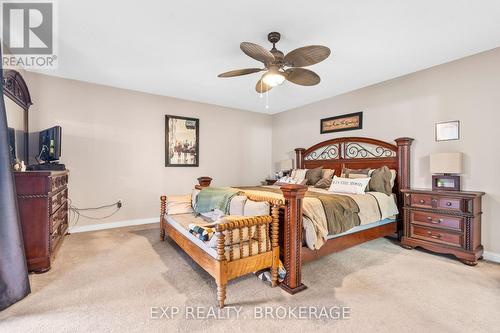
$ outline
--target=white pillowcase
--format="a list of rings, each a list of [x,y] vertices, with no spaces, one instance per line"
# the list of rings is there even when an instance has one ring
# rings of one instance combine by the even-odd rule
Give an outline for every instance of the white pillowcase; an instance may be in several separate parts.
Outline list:
[[[329,189],[330,192],[342,193],[355,194],[365,194],[365,190],[370,180],[370,177],[366,178],[358,178],[354,179],[348,178],[343,178],[334,176],[332,183]]]
[[[307,169],[297,169],[293,171],[295,171],[295,174],[291,177],[295,179],[296,184],[300,184],[301,183],[305,180]]]
[[[193,208],[191,206],[191,196],[189,195],[185,195],[181,196],[167,196],[167,200],[166,213],[169,215],[182,214],[191,213],[193,212]]]

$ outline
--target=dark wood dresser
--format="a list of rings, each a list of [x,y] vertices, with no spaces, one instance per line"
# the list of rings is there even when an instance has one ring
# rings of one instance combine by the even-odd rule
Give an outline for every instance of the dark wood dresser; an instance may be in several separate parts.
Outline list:
[[[481,199],[484,193],[482,192],[448,191],[435,191],[424,189],[403,189],[404,201],[404,235],[401,241],[403,247],[410,249],[418,246],[434,252],[452,254],[468,265],[476,265],[483,253],[483,247],[481,243]]]
[[[48,271],[55,254],[62,242],[68,227],[68,171],[29,171],[27,172],[14,172],[19,210],[26,256],[29,271],[40,273]]]

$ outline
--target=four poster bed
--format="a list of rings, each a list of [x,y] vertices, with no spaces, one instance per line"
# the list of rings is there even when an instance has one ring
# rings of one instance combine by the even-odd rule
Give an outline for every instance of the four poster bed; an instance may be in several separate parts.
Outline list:
[[[347,232],[329,240],[318,250],[312,250],[307,247],[303,246],[303,200],[308,187],[301,185],[284,185],[280,187],[283,194],[284,202],[279,202],[279,228],[281,257],[287,272],[286,279],[279,285],[286,291],[292,294],[302,291],[306,288],[301,279],[302,264],[319,258],[325,255],[343,250],[356,245],[381,237],[393,235],[401,236],[403,226],[401,217],[403,200],[401,190],[409,188],[410,184],[410,149],[413,138],[398,138],[395,145],[377,139],[357,137],[344,137],[329,140],[319,143],[307,149],[301,148],[295,149],[296,169],[311,169],[321,166],[328,169],[335,169],[335,176],[340,176],[343,168],[358,169],[369,168],[373,169],[386,166],[396,171],[396,178],[393,190],[397,200],[398,209],[400,213],[397,218],[390,222],[353,232]],[[246,193],[250,199],[259,200],[266,200],[265,191],[260,196],[253,193]]]
[[[319,258],[325,255],[343,250],[361,243],[381,237],[393,235],[400,237],[402,230],[402,221],[401,217],[403,200],[401,190],[409,188],[410,182],[410,148],[413,138],[398,138],[395,145],[377,139],[357,137],[344,137],[321,142],[307,149],[296,148],[296,169],[313,169],[321,166],[325,169],[334,169],[335,175],[340,176],[344,168],[355,169],[377,169],[385,166],[396,172],[392,192],[381,195],[373,192],[358,195],[358,199],[363,196],[370,197],[374,206],[380,211],[380,219],[373,219],[364,225],[358,223],[356,227],[349,226],[348,229],[330,237],[325,237],[325,242],[317,250],[306,246],[303,236],[304,220],[303,215],[311,215],[311,202],[320,198],[324,204],[314,207],[324,207],[326,213],[326,197],[333,197],[340,201],[351,200],[357,208],[357,212],[361,215],[360,202],[365,209],[367,204],[326,191],[309,188],[304,185],[287,184],[281,186],[237,187],[249,200],[269,203],[273,225],[278,225],[279,253],[287,272],[284,281],[280,282],[280,287],[292,295],[306,288],[301,279],[302,264]],[[382,201],[373,198],[391,198],[394,215],[390,218],[383,217],[381,205]],[[210,185],[211,177],[201,177],[196,188],[201,189]],[[168,232],[163,217],[166,211],[163,207],[161,222],[162,237]]]
[[[302,264],[319,258],[325,255],[343,250],[356,245],[378,238],[391,235],[401,236],[403,226],[401,217],[403,200],[401,190],[409,188],[410,184],[410,148],[413,138],[398,138],[395,145],[377,139],[356,137],[345,137],[325,141],[317,144],[307,149],[301,148],[295,149],[296,157],[296,168],[312,169],[320,166],[335,170],[335,175],[340,176],[343,168],[357,169],[370,168],[374,169],[384,166],[396,170],[396,178],[393,190],[397,200],[398,209],[400,213],[394,221],[358,231],[345,233],[329,240],[318,250],[312,250],[302,245],[302,202],[306,188],[299,185],[287,185],[282,187],[283,193],[286,200],[280,226],[280,234],[283,238],[282,254],[287,274],[285,281],[281,284],[282,288],[292,294],[299,292],[306,288],[301,279]]]

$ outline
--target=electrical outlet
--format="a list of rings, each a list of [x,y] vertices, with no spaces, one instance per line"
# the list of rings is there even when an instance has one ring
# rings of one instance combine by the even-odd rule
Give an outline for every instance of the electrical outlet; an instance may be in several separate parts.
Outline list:
[[[117,203],[117,207],[120,208],[122,207],[122,201],[120,198]]]

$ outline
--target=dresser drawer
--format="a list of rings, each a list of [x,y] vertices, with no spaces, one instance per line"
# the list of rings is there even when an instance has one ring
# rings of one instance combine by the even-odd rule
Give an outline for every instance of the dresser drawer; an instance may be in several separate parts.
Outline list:
[[[57,193],[49,197],[49,215],[53,214],[55,212],[65,203],[67,199],[68,190],[69,189],[65,188],[64,189]]]
[[[431,195],[423,194],[411,194],[411,205],[417,207],[428,208],[432,208],[433,206],[433,199]]]
[[[411,224],[411,237],[437,243],[449,245],[459,247],[463,247],[463,235],[460,233],[456,233],[449,231],[445,231],[441,229],[437,229]]]
[[[68,175],[66,174],[62,174],[64,175],[56,175],[49,177],[50,183],[50,192],[56,192],[60,190],[61,188],[66,186],[68,182]]]
[[[461,217],[450,216],[441,214],[425,212],[417,211],[411,211],[411,223],[416,224],[438,228],[446,228],[453,229],[457,231],[463,231],[463,218]]]
[[[57,227],[51,234],[49,240],[50,250],[51,254],[55,251],[60,244],[67,230],[68,225],[65,221],[64,223],[60,223]]]
[[[56,212],[49,217],[49,232],[52,233],[58,228],[60,224],[64,224],[65,222],[67,225],[67,215],[68,211],[67,202],[65,202]]]
[[[440,209],[462,211],[462,200],[458,198],[448,197],[439,197],[437,200],[437,208]]]

